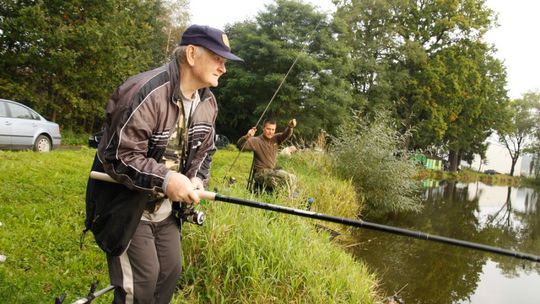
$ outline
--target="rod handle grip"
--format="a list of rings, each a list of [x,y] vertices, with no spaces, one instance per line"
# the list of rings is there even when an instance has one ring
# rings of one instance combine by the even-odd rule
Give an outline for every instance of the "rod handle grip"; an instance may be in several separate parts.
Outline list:
[[[103,172],[91,171],[89,176],[93,179],[109,182],[115,183],[119,183],[115,180],[109,175]],[[201,199],[211,200],[214,201],[215,199],[216,193],[208,191],[195,190],[197,191],[194,191],[198,194]]]
[[[97,180],[109,182],[115,183],[119,183],[115,180],[110,176],[107,173],[95,171],[91,171],[90,174],[90,178]]]

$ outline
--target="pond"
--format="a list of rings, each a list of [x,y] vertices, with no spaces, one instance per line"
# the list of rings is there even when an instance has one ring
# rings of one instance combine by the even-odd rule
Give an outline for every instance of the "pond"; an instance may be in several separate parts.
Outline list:
[[[381,232],[359,229],[356,236],[358,244],[351,247],[353,254],[368,265],[380,279],[380,289],[396,303],[441,303],[488,303],[492,304],[503,303],[540,304],[540,263],[444,244]],[[540,256],[540,215],[537,189],[494,186],[490,186],[480,183],[463,184],[462,183],[444,182],[426,182],[427,187],[424,194],[424,208],[420,214],[402,214],[387,218],[368,221],[483,244]]]

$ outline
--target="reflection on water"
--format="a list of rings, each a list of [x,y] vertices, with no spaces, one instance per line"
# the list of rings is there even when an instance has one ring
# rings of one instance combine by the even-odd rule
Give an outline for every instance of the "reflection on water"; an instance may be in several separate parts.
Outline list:
[[[368,230],[358,230],[359,245],[352,248],[354,254],[369,265],[381,280],[381,289],[401,303],[481,303],[540,303],[540,263],[532,262],[449,245]],[[451,182],[429,182],[431,187],[425,190],[424,210],[419,214],[402,214],[382,219],[369,219],[370,221],[483,244],[536,255],[540,255],[540,215],[538,199],[538,189],[488,186],[481,183],[463,184]]]

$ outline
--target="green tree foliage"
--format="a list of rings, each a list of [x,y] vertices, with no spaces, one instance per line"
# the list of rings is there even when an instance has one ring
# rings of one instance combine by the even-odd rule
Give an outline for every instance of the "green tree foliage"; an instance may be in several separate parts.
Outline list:
[[[237,138],[242,135],[251,127],[255,125],[293,64],[297,60],[263,118],[276,117],[279,125],[294,117],[299,121],[296,135],[306,138],[315,138],[321,129],[332,132],[339,123],[342,117],[347,115],[347,107],[353,102],[347,82],[339,74],[340,59],[332,48],[335,41],[331,35],[331,30],[323,14],[319,13],[310,5],[304,4],[299,1],[279,0],[274,4],[268,5],[265,11],[258,14],[255,22],[236,23],[227,29],[234,50],[245,60],[245,64],[229,64],[227,73],[221,80],[220,87],[215,90],[221,106],[218,121],[218,130],[233,138]]]
[[[47,1],[25,1],[5,0],[0,5],[0,93],[3,97],[21,101],[35,108],[49,118],[60,123],[64,127],[90,131],[99,128],[105,103],[113,89],[129,76],[162,62],[164,57],[163,50],[166,39],[163,19],[157,18],[166,14],[161,0],[138,0],[68,1],[51,0]]]
[[[353,116],[339,128],[337,137],[333,138],[330,150],[336,171],[343,176],[351,179],[353,184],[366,203],[364,210],[368,215],[378,215],[382,213],[406,211],[417,211],[421,207],[417,191],[419,186],[413,177],[416,172],[414,163],[408,160],[407,153],[397,153],[405,137],[391,127],[389,114],[385,112],[378,113],[373,122],[369,123],[355,112]]]
[[[511,116],[505,128],[499,131],[499,140],[506,147],[511,159],[511,164],[510,175],[514,175],[514,170],[518,159],[524,151],[526,151],[532,148],[534,137],[538,129],[538,123],[539,117],[537,109],[540,107],[540,94],[532,92],[528,92],[520,99],[513,100],[509,106]]]
[[[365,97],[368,106],[360,107],[368,118],[381,109],[391,109],[404,134],[409,131],[413,136],[403,143],[406,148],[424,148],[432,146],[444,147],[456,155],[461,152],[480,152],[485,148],[481,144],[500,120],[507,97],[504,88],[506,77],[502,64],[492,56],[492,50],[482,39],[483,35],[495,23],[493,12],[485,6],[485,0],[410,1],[390,0],[376,0],[366,1],[338,1],[338,9],[335,15],[335,22],[343,30],[338,40],[351,46],[350,59],[353,66],[348,77],[357,93]]]
[[[446,129],[442,138],[442,143],[449,151],[450,171],[456,171],[458,165],[464,154],[476,153],[483,154],[486,148],[484,141],[507,120],[507,113],[506,109],[508,100],[504,87],[506,83],[506,73],[500,61],[492,57],[491,52],[483,42],[464,41],[459,44],[445,49],[438,54],[439,68],[439,76],[444,86],[432,88],[433,96],[439,106],[446,108],[443,117]]]
[[[161,55],[166,55],[163,59],[167,60],[177,46],[183,32],[189,24],[190,19],[189,8],[189,0],[164,0],[164,8],[167,14],[161,16],[162,21],[165,26],[164,31],[167,36],[167,41],[163,48]]]
[[[333,24],[336,34],[336,46],[343,48],[342,59],[347,62],[342,73],[350,83],[355,95],[355,108],[360,109],[364,107],[367,100],[367,111],[374,112],[389,100],[391,85],[388,81],[387,73],[389,68],[386,64],[385,60],[396,47],[393,35],[394,22],[389,1],[338,1],[337,10],[334,16]]]

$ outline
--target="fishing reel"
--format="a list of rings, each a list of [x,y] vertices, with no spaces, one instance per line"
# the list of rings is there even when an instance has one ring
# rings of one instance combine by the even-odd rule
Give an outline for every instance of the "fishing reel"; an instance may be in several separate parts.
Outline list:
[[[185,222],[202,226],[206,218],[206,216],[204,212],[199,211],[195,209],[194,204],[180,203],[179,204],[176,211],[176,216],[179,220],[181,224]]]

